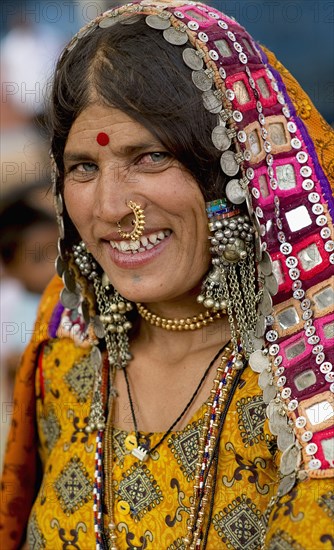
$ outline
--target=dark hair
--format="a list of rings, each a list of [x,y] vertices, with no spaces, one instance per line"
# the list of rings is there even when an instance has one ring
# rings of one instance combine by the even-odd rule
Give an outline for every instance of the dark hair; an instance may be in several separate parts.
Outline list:
[[[182,48],[167,43],[159,31],[149,28],[142,18],[131,25],[116,24],[110,28],[97,28],[81,39],[79,44],[59,61],[54,82],[50,119],[52,134],[52,149],[60,174],[58,186],[62,187],[63,177],[63,153],[71,126],[80,113],[98,97],[100,102],[119,109],[147,128],[174,156],[191,173],[198,183],[206,201],[222,195],[223,175],[219,165],[220,152],[212,145],[211,133],[216,121],[216,117],[204,109],[200,92],[191,81],[191,69],[186,67],[182,58]]]

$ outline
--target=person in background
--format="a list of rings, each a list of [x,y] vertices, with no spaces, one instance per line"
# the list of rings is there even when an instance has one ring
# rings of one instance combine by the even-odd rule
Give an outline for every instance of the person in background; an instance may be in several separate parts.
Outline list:
[[[57,246],[57,229],[54,214],[41,205],[37,206],[35,198],[37,192],[35,188],[15,193],[16,198],[7,197],[0,208],[0,251],[1,273],[1,295],[0,308],[1,330],[1,460],[3,456],[5,442],[12,411],[12,395],[13,383],[21,355],[31,337],[41,295],[45,287],[53,276]],[[30,203],[33,196],[35,207]]]

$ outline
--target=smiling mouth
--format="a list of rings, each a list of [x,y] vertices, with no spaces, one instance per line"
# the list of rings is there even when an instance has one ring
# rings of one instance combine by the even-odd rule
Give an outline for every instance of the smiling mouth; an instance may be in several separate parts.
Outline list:
[[[156,233],[153,233],[141,236],[139,240],[133,241],[128,240],[118,241],[110,240],[109,242],[112,248],[117,250],[122,253],[127,254],[135,254],[146,251],[152,249],[158,245],[166,238],[170,236],[172,230],[166,229],[167,230],[162,230]]]

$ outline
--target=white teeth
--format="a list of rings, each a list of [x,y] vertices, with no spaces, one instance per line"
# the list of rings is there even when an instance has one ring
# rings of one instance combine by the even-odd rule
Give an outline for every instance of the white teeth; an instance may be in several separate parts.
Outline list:
[[[128,254],[134,254],[139,252],[143,252],[151,249],[165,238],[171,234],[171,230],[168,229],[164,231],[159,231],[157,234],[153,233],[147,236],[140,237],[140,240],[134,241],[110,241],[110,244],[113,249],[116,249],[123,253]]]
[[[151,243],[154,244],[157,242],[157,238],[158,238],[156,234],[153,234],[148,237],[148,238]]]
[[[136,240],[138,241],[133,241],[129,243],[129,246],[130,250],[135,251],[139,249],[140,245],[140,241]]]

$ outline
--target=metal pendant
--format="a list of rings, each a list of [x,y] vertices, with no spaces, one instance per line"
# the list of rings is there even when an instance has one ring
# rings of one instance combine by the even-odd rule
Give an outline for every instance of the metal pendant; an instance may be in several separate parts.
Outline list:
[[[276,295],[278,291],[278,283],[276,278],[273,273],[267,277],[265,277],[265,286],[268,290],[272,296]]]
[[[77,287],[73,272],[69,269],[65,269],[62,276],[62,279],[66,288],[69,292],[76,293],[77,293]]]
[[[205,109],[214,114],[218,114],[222,109],[222,103],[220,99],[215,94],[213,90],[208,90],[210,91],[207,91],[202,94],[203,104]]]
[[[263,399],[264,403],[268,404],[271,400],[275,398],[276,396],[277,391],[275,386],[272,384],[271,386],[270,384],[264,388],[263,391]]]
[[[258,307],[259,312],[260,312],[265,316],[270,315],[272,311],[273,305],[272,299],[270,294],[267,288],[265,287],[264,286],[262,297]]]
[[[104,337],[105,335],[105,331],[104,326],[99,316],[95,316],[92,321],[92,325],[94,330],[95,335],[100,339]]]
[[[133,455],[137,458],[143,462],[145,462],[148,458],[149,457],[148,450],[141,446],[137,446],[139,447],[133,449],[132,452]]]
[[[260,264],[259,262],[259,266],[262,272],[265,277],[271,275],[272,273],[272,263],[270,255],[269,256],[268,252],[264,251],[262,255],[262,258]]]
[[[291,475],[284,477],[281,481],[278,488],[277,495],[279,498],[285,495],[290,492],[294,486],[296,482],[296,476],[295,474],[291,474]]]
[[[112,26],[113,26],[120,21],[120,16],[116,16],[112,17],[106,17],[99,22],[99,27],[102,28],[108,28]]]
[[[187,48],[183,50],[182,55],[184,61],[187,66],[194,71],[198,71],[202,69],[204,65],[203,59],[200,56],[197,50],[191,48]]]
[[[298,463],[300,459],[300,452],[294,444],[291,444],[283,453],[281,459],[280,466],[280,470],[281,474],[285,476],[290,474],[296,470],[298,466]]]
[[[249,360],[249,364],[252,370],[257,373],[262,373],[263,369],[268,369],[269,365],[269,361],[266,355],[265,356],[261,350],[256,350],[250,355]]]
[[[266,326],[265,320],[265,316],[262,314],[261,313],[258,317],[255,329],[255,335],[257,338],[261,338],[264,335]]]
[[[130,25],[135,23],[139,21],[142,17],[142,15],[138,14],[133,14],[135,15],[127,16],[123,19],[123,17],[120,21],[120,23],[123,25]]]
[[[71,292],[65,288],[63,288],[60,294],[60,298],[62,305],[66,308],[70,309],[74,309],[78,307],[80,303],[80,294],[77,294],[73,292]]]
[[[59,277],[63,277],[62,276],[64,272],[67,267],[67,263],[60,257],[62,256],[57,256],[55,263],[55,265],[56,271]]]
[[[212,88],[213,81],[212,80],[208,75],[205,70],[200,70],[196,71],[192,71],[192,80],[196,87],[203,92],[208,91]]]
[[[235,179],[233,179],[228,182],[226,186],[225,191],[227,197],[230,202],[237,205],[241,204],[245,201],[246,197],[246,193],[244,189],[240,186],[239,180]]]
[[[166,19],[161,17],[157,15],[150,15],[145,18],[145,20],[146,24],[152,28],[156,29],[157,30],[164,30],[168,29],[171,25],[170,19]]]
[[[90,358],[94,367],[98,367],[101,365],[102,357],[101,353],[98,347],[97,346],[93,346],[93,347],[90,354]]]
[[[227,129],[224,125],[220,125],[215,127],[212,131],[211,138],[214,145],[218,150],[225,151],[230,147],[231,143],[231,139],[228,134]]]
[[[260,374],[258,381],[258,386],[259,384],[260,388],[264,390],[269,384],[271,384],[273,379],[271,371],[272,370],[264,369],[263,369]]]
[[[163,31],[163,35],[166,41],[173,45],[183,45],[187,43],[188,41],[188,36],[186,32],[184,30],[183,32],[175,29],[176,28],[171,27],[169,28],[168,28]]]
[[[287,425],[286,428],[280,430],[277,436],[277,445],[279,450],[284,451],[291,445],[293,444],[295,440],[295,436],[292,429],[290,429]]]
[[[239,170],[239,165],[235,159],[235,155],[234,152],[229,150],[224,152],[221,157],[220,162],[221,167],[224,173],[229,176],[233,176],[237,174]]]

